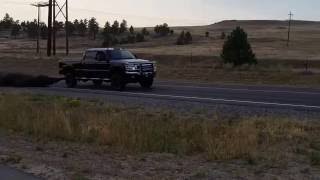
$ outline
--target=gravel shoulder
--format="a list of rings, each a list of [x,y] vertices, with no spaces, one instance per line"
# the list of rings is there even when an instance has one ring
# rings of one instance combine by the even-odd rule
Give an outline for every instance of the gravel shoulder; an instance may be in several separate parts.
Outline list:
[[[81,144],[47,141],[38,141],[20,136],[15,136],[2,134],[0,138],[0,152],[2,164],[5,160],[19,158],[19,161],[7,161],[7,164],[14,167],[48,180],[86,178],[95,180],[96,179],[320,179],[320,172],[318,168],[311,167],[308,162],[302,159],[298,161],[278,162],[258,164],[251,164],[246,161],[232,161],[220,162],[208,161],[202,156],[190,156],[186,157],[169,154],[159,154],[125,155],[113,152],[106,147],[98,147]]]

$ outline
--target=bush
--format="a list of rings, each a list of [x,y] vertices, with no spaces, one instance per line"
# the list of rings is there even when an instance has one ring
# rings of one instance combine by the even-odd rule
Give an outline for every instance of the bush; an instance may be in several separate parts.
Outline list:
[[[223,46],[221,57],[224,61],[224,63],[230,63],[234,65],[232,66],[240,66],[244,64],[250,64],[248,65],[257,64],[257,60],[251,48],[251,46],[249,42],[248,41],[247,34],[242,28],[238,27],[229,35]]]
[[[144,35],[140,33],[137,33],[136,36],[136,42],[144,42],[145,40]]]
[[[164,23],[163,25],[157,25],[154,29],[155,33],[161,36],[166,36],[170,33],[174,34],[172,33],[175,33],[171,30],[170,29],[168,25],[169,24]]]
[[[186,32],[186,34],[183,30],[177,40],[177,43],[175,44],[179,45],[183,45],[192,43],[192,36],[190,32]]]
[[[207,31],[205,34],[206,37],[209,37],[210,33]]]

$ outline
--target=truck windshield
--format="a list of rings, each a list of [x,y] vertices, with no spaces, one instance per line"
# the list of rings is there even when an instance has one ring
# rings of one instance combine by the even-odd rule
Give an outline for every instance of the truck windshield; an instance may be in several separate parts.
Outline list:
[[[112,50],[114,51],[110,51],[110,55],[112,60],[116,60],[129,59],[135,59],[135,57],[131,52],[123,50]]]

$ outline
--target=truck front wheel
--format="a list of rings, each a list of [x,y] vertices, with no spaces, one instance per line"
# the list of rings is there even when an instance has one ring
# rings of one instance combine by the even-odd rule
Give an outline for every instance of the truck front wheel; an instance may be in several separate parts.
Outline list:
[[[67,74],[65,78],[66,84],[68,88],[73,88],[77,86],[77,81],[74,75],[72,74]]]
[[[121,91],[125,89],[126,84],[125,79],[120,73],[116,73],[112,75],[111,78],[111,87],[115,90]]]
[[[141,82],[139,82],[142,88],[150,89],[152,87],[154,79],[153,81],[153,78],[146,78],[141,80],[139,81]]]

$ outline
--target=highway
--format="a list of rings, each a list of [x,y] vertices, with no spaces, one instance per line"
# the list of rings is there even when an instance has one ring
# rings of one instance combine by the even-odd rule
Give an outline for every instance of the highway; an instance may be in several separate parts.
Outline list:
[[[77,88],[71,89],[66,88],[63,81],[48,88],[27,88],[28,90],[37,92],[39,93],[48,92],[49,94],[82,97],[91,97],[95,98],[112,97],[112,99],[124,99],[124,101],[130,101],[130,99],[135,99],[135,101],[150,103],[157,103],[157,101],[166,102],[173,104],[178,103],[182,104],[186,102],[190,103],[194,102],[204,106],[217,105],[231,105],[235,107],[240,106],[244,106],[248,108],[255,108],[259,107],[269,109],[287,109],[301,111],[305,111],[320,112],[320,89],[288,87],[268,86],[232,85],[215,85],[195,83],[164,81],[156,81],[153,89],[147,90],[141,88],[137,85],[128,85],[125,91],[120,92],[114,91],[107,85],[97,88],[89,83],[80,84]]]

